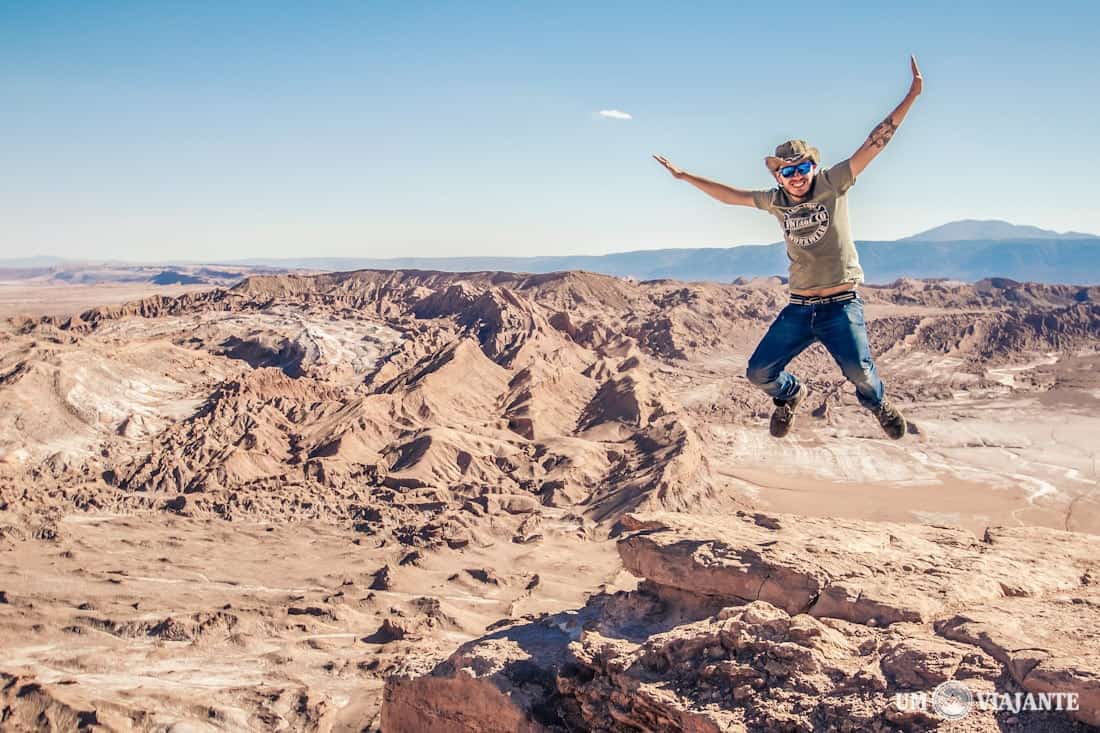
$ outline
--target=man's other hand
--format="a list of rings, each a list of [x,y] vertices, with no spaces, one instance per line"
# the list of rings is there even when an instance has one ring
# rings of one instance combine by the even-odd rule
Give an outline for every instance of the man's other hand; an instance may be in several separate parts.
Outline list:
[[[921,74],[914,55],[911,55],[911,62],[912,80],[909,95],[915,97],[921,94],[923,90],[923,78]]]
[[[682,170],[672,164],[665,158],[659,155],[653,155],[654,159],[663,166],[675,177],[679,179],[685,177],[686,173]]]

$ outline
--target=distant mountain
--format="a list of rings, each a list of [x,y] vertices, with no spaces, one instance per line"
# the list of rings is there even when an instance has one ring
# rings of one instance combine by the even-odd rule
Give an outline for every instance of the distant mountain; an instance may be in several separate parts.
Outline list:
[[[150,282],[157,285],[179,285],[206,284],[210,282],[203,278],[179,272],[175,270],[165,270],[152,277]]]
[[[529,257],[469,257],[425,258],[411,257],[386,259],[370,258],[352,258],[254,259],[231,263],[235,265],[255,266],[259,265],[310,270],[343,271],[358,269],[410,270],[437,270],[449,272],[495,271],[529,273],[545,273],[570,270],[581,270],[644,280],[668,278],[690,280],[706,279],[719,281],[732,280],[739,276],[770,275],[787,271],[786,251],[780,244],[769,245],[749,245],[727,248],[641,250],[595,256],[589,255]]]
[[[1000,220],[978,220],[968,219],[948,223],[934,228],[896,241],[901,242],[910,242],[914,241],[929,242],[991,240],[1046,239],[1077,239],[1100,238],[1092,234],[1073,232],[1061,233],[1027,225],[1016,225]]]
[[[1022,281],[1084,285],[1100,284],[1100,237],[1091,237],[1083,239],[1022,239],[917,243],[913,242],[857,242],[861,262],[870,283],[886,283],[902,277],[955,279],[972,282],[986,278],[999,277]]]
[[[670,278],[688,281],[730,282],[740,278],[786,276],[788,262],[784,244],[750,245],[729,248],[644,250],[599,256],[442,258],[253,260],[248,263],[314,270],[382,269],[387,270],[438,270],[450,272],[494,271],[543,273],[566,270],[581,270],[645,280]],[[886,284],[902,277],[954,279],[968,281],[999,277],[1023,281],[1085,285],[1100,283],[1100,237],[1080,239],[1016,239],[939,242],[856,242],[868,283]]]
[[[327,258],[252,259],[214,265],[221,270],[197,265],[100,265],[67,263],[50,269],[10,269],[12,260],[0,261],[0,279],[44,278],[74,282],[134,282],[230,284],[262,268],[265,272],[314,271],[346,271],[360,269],[403,270],[436,270],[450,272],[495,271],[536,273],[581,270],[642,280],[665,279],[729,282],[742,278],[786,276],[788,261],[783,243],[723,248],[641,250],[597,256],[401,258]],[[1084,285],[1100,284],[1100,237],[1088,234],[1060,234],[1034,227],[1013,225],[1005,222],[968,220],[949,223],[915,236],[891,242],[857,242],[868,283],[885,284],[902,277],[955,279],[969,281],[998,277],[1022,281]],[[989,232],[1003,232],[1005,236],[981,236]]]

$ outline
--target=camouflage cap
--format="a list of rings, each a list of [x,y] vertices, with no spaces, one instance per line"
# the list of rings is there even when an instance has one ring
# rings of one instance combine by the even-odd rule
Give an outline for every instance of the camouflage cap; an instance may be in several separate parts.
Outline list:
[[[765,157],[765,163],[769,170],[774,171],[785,165],[796,163],[808,158],[820,166],[820,154],[817,148],[809,146],[804,140],[795,139],[787,141],[776,147],[774,156]]]

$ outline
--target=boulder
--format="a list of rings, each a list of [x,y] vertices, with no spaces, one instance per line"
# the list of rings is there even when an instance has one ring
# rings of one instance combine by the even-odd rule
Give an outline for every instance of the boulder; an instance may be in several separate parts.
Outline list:
[[[1080,710],[996,710],[976,704],[954,730],[1070,732],[1075,721],[1100,724],[1100,603],[1090,582],[1100,571],[1100,539],[1091,536],[1033,528],[991,529],[980,539],[960,529],[741,512],[723,519],[666,513],[626,516],[618,546],[625,568],[642,579],[636,591],[594,596],[584,608],[512,626],[466,644],[427,677],[388,680],[383,705],[383,729],[390,733],[430,730],[477,733],[565,731],[711,733],[730,731],[921,731],[942,729],[944,722],[931,703],[935,687],[951,680],[965,685],[976,698],[1047,692],[1074,693]]]

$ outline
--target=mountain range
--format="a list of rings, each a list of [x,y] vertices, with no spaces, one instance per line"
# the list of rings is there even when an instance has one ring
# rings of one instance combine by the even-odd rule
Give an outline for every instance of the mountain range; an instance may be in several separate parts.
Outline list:
[[[995,220],[960,220],[895,241],[861,241],[856,244],[869,283],[888,283],[901,278],[940,278],[969,281],[992,277],[1050,283],[1092,284],[1100,282],[1100,236],[1074,232],[1063,233]],[[234,264],[332,271],[363,269],[413,269],[451,271],[501,271],[542,273],[571,270],[582,270],[643,280],[674,279],[689,281],[731,281],[741,278],[782,276],[788,271],[785,244],[779,242],[766,245],[744,245],[727,248],[678,248],[631,251],[595,256],[400,258],[380,259],[350,258],[250,259]]]
[[[1065,232],[1058,232],[1027,225],[1017,225],[999,220],[981,220],[967,219],[952,222],[897,240],[901,242],[920,241],[926,242],[949,241],[1034,239],[1079,239],[1100,238],[1092,234],[1071,231]]]
[[[514,257],[432,257],[366,258],[315,257],[297,258],[254,258],[219,263],[226,270],[217,272],[196,263],[136,264],[110,263],[110,267],[43,257],[0,260],[0,280],[43,278],[68,282],[145,281],[159,283],[197,283],[226,284],[259,270],[271,271],[432,270],[455,272],[490,271],[541,273],[581,270],[642,280],[731,281],[741,278],[783,276],[788,269],[784,243],[723,248],[678,248],[630,251],[601,255]],[[857,246],[868,283],[887,283],[902,278],[938,278],[967,281],[996,277],[1035,282],[1085,284],[1100,283],[1100,237],[1092,234],[1054,231],[995,220],[959,220],[894,241],[860,241]]]

